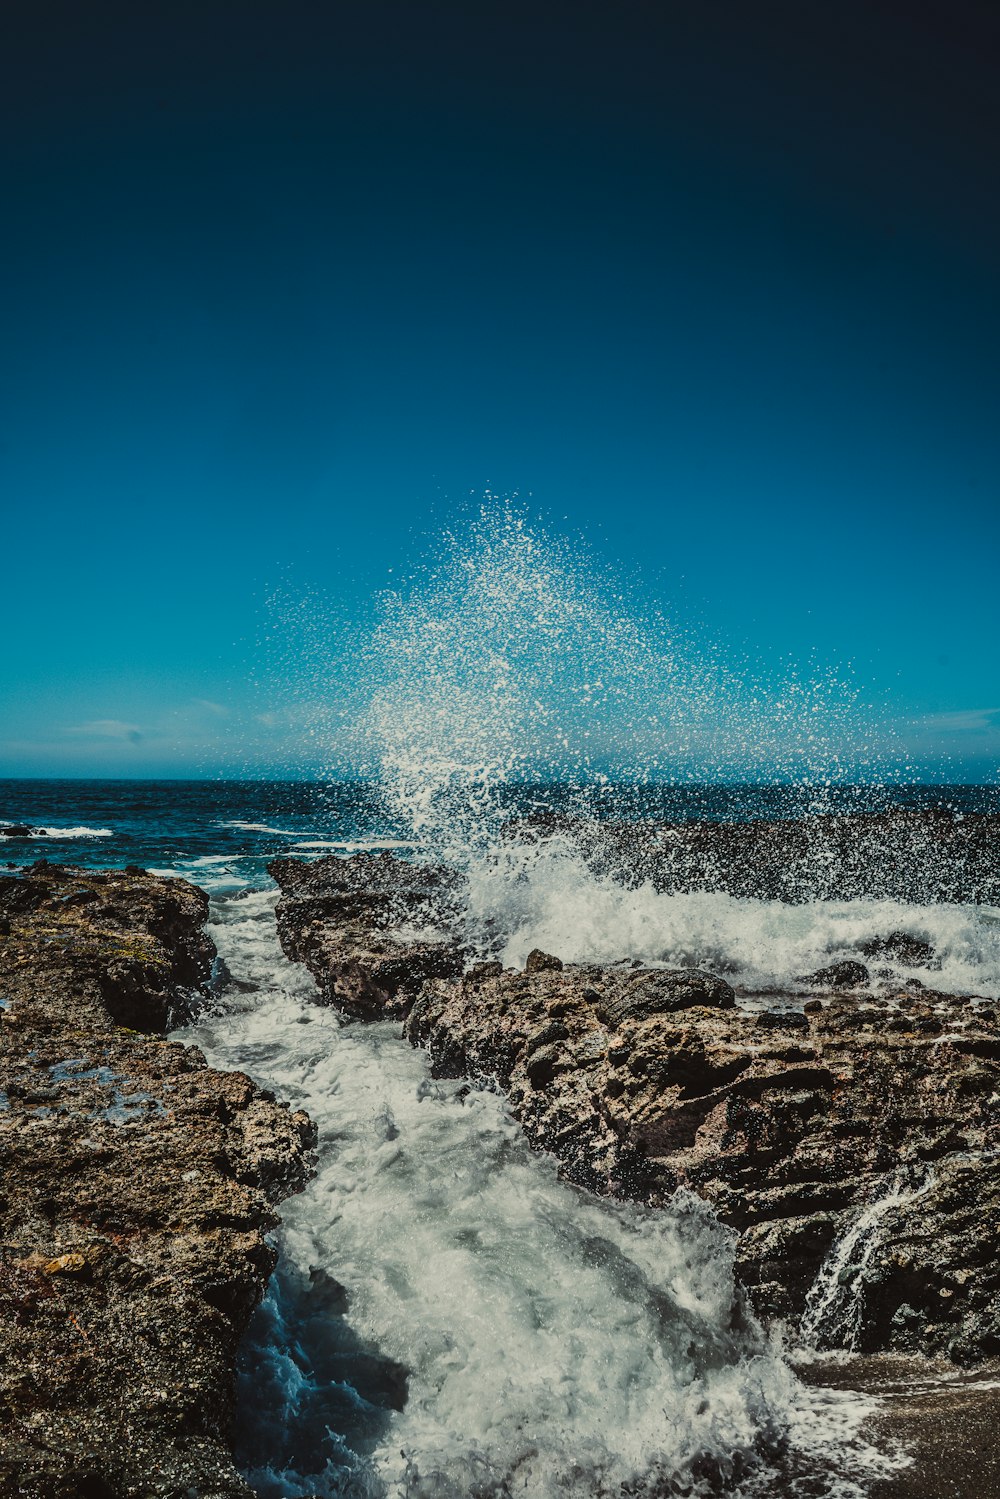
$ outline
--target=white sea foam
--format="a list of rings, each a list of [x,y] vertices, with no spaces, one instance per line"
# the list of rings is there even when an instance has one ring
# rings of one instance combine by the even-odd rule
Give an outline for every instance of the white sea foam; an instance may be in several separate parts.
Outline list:
[[[231,893],[251,885],[263,885],[267,879],[265,864],[270,855],[252,856],[236,856],[223,855],[196,857],[163,867],[150,867],[148,873],[159,877],[183,879],[192,881],[211,894]]]
[[[236,820],[219,822],[218,826],[229,827],[244,831],[252,831],[292,837],[298,836],[297,831],[277,828],[261,823]]]
[[[783,988],[839,957],[857,957],[860,943],[901,930],[933,944],[935,968],[911,970],[888,956],[870,964],[898,978],[918,977],[945,991],[1000,995],[1000,912],[967,905],[909,905],[887,901],[814,901],[796,905],[709,893],[663,895],[648,884],[632,889],[593,872],[568,841],[558,835],[518,839],[508,822],[510,783],[530,775],[591,787],[602,782],[597,762],[649,774],[678,754],[698,753],[700,780],[723,764],[740,764],[748,776],[767,759],[793,777],[821,809],[828,785],[857,771],[859,748],[872,728],[848,683],[794,672],[767,691],[714,666],[678,638],[655,613],[633,618],[618,590],[595,577],[581,557],[503,508],[485,511],[466,540],[447,539],[442,555],[405,594],[390,595],[373,650],[375,678],[366,728],[377,753],[389,807],[427,853],[462,866],[469,879],[468,939],[519,965],[535,945],[569,960],[607,962],[625,958],[715,968],[755,991]],[[586,816],[587,800],[581,792],[576,811]]]
[[[110,837],[114,836],[114,830],[107,828],[97,828],[82,825],[78,826],[32,826],[29,837],[59,840],[73,840]],[[9,821],[0,820],[0,826],[13,826],[18,825]]]
[[[868,1406],[851,1396],[805,1389],[736,1306],[730,1236],[701,1204],[683,1195],[663,1213],[598,1201],[559,1181],[554,1161],[531,1153],[500,1097],[430,1080],[425,1060],[389,1026],[341,1026],[334,1011],[315,1006],[309,977],[279,954],[270,894],[215,903],[212,934],[231,971],[260,989],[184,1035],[202,1046],[213,1065],[245,1068],[311,1114],[320,1128],[319,1173],[303,1194],[284,1204],[281,1271],[249,1341],[244,1381],[241,1450],[252,1482],[265,1499],[305,1495],[437,1499],[523,1494],[543,1499],[593,1499],[602,1494],[666,1492],[675,1480],[689,1493],[771,1494],[777,1479],[764,1458],[769,1449],[791,1444],[781,1463],[812,1475],[810,1493],[860,1497],[868,1474],[889,1470],[860,1434]],[[409,1371],[406,1403],[377,1395],[399,1387],[398,1365]]]
[[[862,944],[901,930],[933,946],[934,968],[910,967],[889,956],[862,960],[901,981],[916,977],[940,991],[1000,997],[1000,909],[965,904],[916,905],[884,900],[814,901],[797,904],[734,897],[720,892],[664,894],[649,884],[627,889],[610,877],[594,874],[580,855],[556,839],[531,846],[511,845],[469,863],[469,938],[483,944],[496,930],[505,933],[501,956],[505,962],[520,967],[531,948],[539,947],[568,961],[606,963],[631,958],[674,966],[698,966],[721,972],[753,991],[783,988],[839,958],[859,958]]]
[[[894,1213],[903,1206],[909,1207],[933,1189],[936,1175],[931,1167],[920,1173],[906,1165],[887,1176],[873,1200],[863,1208],[831,1247],[809,1292],[800,1330],[801,1342],[808,1348],[827,1346],[852,1350],[857,1349],[862,1323],[862,1306],[855,1283],[863,1279],[873,1255],[883,1242]]]

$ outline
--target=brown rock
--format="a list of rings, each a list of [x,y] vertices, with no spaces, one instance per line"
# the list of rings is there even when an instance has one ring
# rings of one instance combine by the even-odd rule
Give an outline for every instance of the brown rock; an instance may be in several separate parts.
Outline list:
[[[738,1267],[760,1314],[797,1320],[830,1246],[879,1195],[891,1194],[895,1171],[910,1172],[915,1196],[887,1209],[884,1232],[859,1284],[857,1347],[941,1353],[970,1362],[1000,1353],[1000,1264],[994,1251],[995,1223],[1000,1220],[1000,1183],[992,1163],[1000,1142],[1000,1031],[965,1001],[944,995],[895,995],[885,1009],[843,993],[805,1015],[790,1009],[758,1015],[732,1007],[703,1005],[674,1010],[628,1004],[632,984],[642,996],[647,975],[620,968],[567,968],[559,971],[427,983],[405,1026],[411,1040],[428,1048],[436,1071],[502,1087],[533,1144],[557,1154],[568,1177],[598,1192],[663,1203],[680,1182],[704,1196],[739,1233]],[[953,1289],[953,1273],[972,1265],[975,1273]],[[921,1184],[930,1165],[938,1184],[924,1191]],[[887,1028],[897,1016],[905,1030]]]
[[[5,1414],[0,1456],[0,1492],[49,1499],[156,1492],[251,1499],[226,1446],[237,1345],[275,1262],[267,1235],[277,1222],[272,1204],[303,1185],[313,1133],[307,1117],[279,1104],[242,1074],[214,1073],[197,1050],[165,1041],[154,1033],[190,1002],[184,991],[206,978],[213,951],[202,930],[208,899],[192,886],[134,871],[104,873],[42,865],[21,878],[0,879],[0,905],[11,925],[3,944],[5,1006],[0,1015],[0,1192],[0,1408]]]
[[[528,955],[525,962],[525,972],[532,973],[546,971],[561,971],[564,966],[562,960],[535,947]]]
[[[446,930],[451,884],[443,872],[410,864],[389,855],[359,854],[347,859],[322,859],[310,864],[288,859],[274,861],[268,866],[283,892],[276,909],[279,935],[287,956],[308,966],[325,1001],[343,1011],[348,1018],[367,1020],[402,1018],[410,1009],[422,985],[427,979],[458,977],[464,966],[464,954]],[[413,937],[399,933],[401,925],[429,929],[433,935]]]
[[[816,987],[827,989],[853,988],[868,984],[870,980],[869,972],[863,964],[854,960],[842,960],[803,977],[801,981]]]
[[[699,1194],[738,1232],[738,1270],[761,1316],[798,1320],[830,1248],[876,1203],[873,1228],[858,1264],[844,1267],[857,1316],[849,1337],[857,1348],[943,1354],[967,1364],[1000,1354],[1000,1265],[995,1246],[1000,1210],[1000,1177],[993,1167],[1000,1145],[1000,1030],[995,1009],[916,986],[874,997],[839,988],[868,982],[865,966],[847,959],[812,977],[829,992],[798,1009],[793,995],[761,1014],[737,1007],[733,988],[715,975],[694,969],[529,965],[524,974],[481,962],[461,978],[429,977],[415,999],[407,995],[405,1034],[428,1050],[436,1073],[502,1088],[533,1145],[555,1153],[567,1178],[600,1193],[663,1204],[680,1183]],[[325,943],[348,941],[366,982],[374,983],[396,909],[427,911],[433,873],[416,877],[381,864],[371,872],[381,895],[414,887],[369,912],[346,937],[344,921],[323,939],[302,936],[290,902],[282,937],[290,956],[302,951],[322,984],[341,960]],[[684,831],[689,846],[738,848],[743,835],[775,853],[784,833],[716,827]],[[324,895],[298,871],[285,882],[299,899]],[[335,874],[341,892],[360,888],[368,864]],[[433,900],[444,917],[455,892],[442,877]],[[868,827],[926,833],[925,818]],[[960,825],[947,823],[941,835],[948,848],[965,837]],[[835,819],[825,833],[847,836]],[[890,935],[898,962],[903,947]]]

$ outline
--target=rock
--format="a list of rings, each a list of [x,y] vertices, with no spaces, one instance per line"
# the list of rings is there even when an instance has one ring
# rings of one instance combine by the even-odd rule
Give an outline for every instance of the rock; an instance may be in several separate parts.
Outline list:
[[[757,1014],[756,1025],[759,1030],[774,1030],[807,1032],[809,1028],[809,1020],[806,1006],[802,1013],[786,1010],[763,1011]],[[822,1010],[822,1005],[817,1002],[810,1002],[816,1004],[816,1010],[809,1010],[809,1014]]]
[[[735,992],[724,980],[696,969],[640,969],[631,973],[623,985],[609,985],[594,1001],[596,1012],[607,1024],[617,1027],[627,1020],[639,1020],[698,1006],[726,1009],[735,1005]]]
[[[311,864],[289,859],[274,860],[268,867],[283,892],[276,908],[279,935],[285,953],[294,960],[304,962],[316,980],[323,1000],[343,1011],[349,1019],[400,1019],[408,1013],[423,983],[430,978],[458,978],[465,964],[465,954],[446,930],[454,881],[445,871],[412,864],[390,855],[359,854],[349,858],[322,859]],[[400,935],[399,928],[403,925],[439,931],[440,935],[413,937]]]
[[[859,1349],[917,1351],[972,1363],[1000,1355],[1000,1264],[995,1251],[995,1225],[1000,1217],[1000,1176],[994,1166],[1000,1147],[1000,1029],[994,1009],[915,985],[881,990],[878,1000],[849,990],[869,980],[863,964],[845,959],[808,978],[829,991],[823,998],[757,1013],[739,1007],[727,982],[702,970],[533,963],[522,974],[482,961],[463,975],[430,975],[406,1005],[404,1035],[429,1052],[434,1073],[502,1090],[532,1145],[555,1155],[568,1180],[605,1195],[662,1206],[681,1184],[707,1200],[737,1235],[737,1270],[761,1318],[798,1323],[826,1257],[874,1203],[886,1202],[860,1266],[849,1267],[842,1294],[854,1295],[859,1317],[853,1336]],[[299,870],[287,877],[285,951],[304,953],[323,984],[349,959],[372,985],[393,938],[393,911],[436,910],[447,949],[448,904],[456,889],[401,870],[340,860],[340,868],[313,881]],[[368,869],[378,901],[338,906],[341,895],[364,891]],[[327,900],[329,914],[295,903]],[[913,1191],[898,1190],[901,1171]]]
[[[858,1348],[927,1352],[971,1362],[1000,1355],[1000,1264],[994,1250],[994,1225],[1000,1215],[1000,1181],[993,1165],[1000,1142],[1000,1028],[961,997],[899,990],[881,1007],[846,992],[811,1004],[808,1016],[791,1009],[752,1014],[725,1001],[673,1008],[681,979],[668,971],[564,966],[561,971],[504,972],[426,984],[405,1025],[409,1039],[429,1050],[435,1072],[502,1089],[533,1146],[556,1154],[568,1179],[606,1195],[664,1204],[680,1183],[705,1198],[738,1234],[737,1269],[761,1317],[797,1321],[830,1247],[879,1196],[892,1197],[895,1172],[911,1170],[917,1195],[890,1204],[859,1295]],[[917,1331],[894,1314],[903,1305],[920,1309]],[[941,1296],[969,1264],[977,1268],[952,1295]],[[929,1163],[936,1174],[931,1190],[917,1190]],[[690,992],[709,975],[681,975]],[[905,1244],[905,1264],[893,1259]]]
[[[868,984],[870,980],[868,969],[862,964],[854,960],[842,960],[802,977],[800,981],[816,987],[832,989],[850,988]]]
[[[10,838],[28,838],[32,836],[33,830],[29,825],[15,823],[11,824],[0,825],[0,836]]]
[[[928,966],[933,963],[935,955],[933,946],[928,942],[902,931],[893,931],[885,937],[877,937],[858,943],[858,950],[870,958],[892,959],[908,967]]]
[[[526,1062],[525,1072],[534,1089],[543,1088],[553,1079],[562,1058],[561,1048],[553,1045],[542,1047],[531,1054]]]
[[[315,1132],[306,1116],[278,1103],[243,1074],[215,1073],[198,1050],[164,1040],[168,1018],[208,976],[213,950],[202,930],[208,899],[184,881],[36,864],[24,878],[0,878],[0,905],[10,929],[0,940],[6,1005],[0,1012],[0,1156],[0,1404],[6,1420],[0,1452],[0,1492],[63,1499],[78,1495],[201,1494],[218,1499],[252,1499],[227,1448],[237,1347],[273,1266],[274,1204],[304,1184]],[[134,1026],[120,1028],[123,1007]]]
[[[497,961],[490,961],[473,965],[467,972],[467,977],[472,983],[499,976],[503,971],[503,965]]]
[[[744,822],[705,819],[674,823],[618,823],[562,817],[520,823],[521,836],[543,836],[554,832],[577,846],[593,869],[632,886],[644,880],[663,892],[722,890],[736,897],[787,901],[883,899],[919,904],[958,901],[1000,906],[1000,815],[896,808],[882,813],[840,813]]]
[[[546,971],[561,971],[564,965],[559,958],[544,952],[540,948],[535,948],[528,954],[525,964],[525,972],[530,973]]]
[[[47,1262],[43,1267],[44,1273],[51,1276],[56,1275],[74,1275],[87,1272],[89,1266],[85,1255],[78,1253],[67,1253]]]

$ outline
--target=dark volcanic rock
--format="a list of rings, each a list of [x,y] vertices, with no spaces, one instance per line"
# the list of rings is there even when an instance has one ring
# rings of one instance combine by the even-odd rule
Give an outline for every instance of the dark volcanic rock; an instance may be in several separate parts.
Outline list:
[[[577,842],[592,866],[629,885],[648,880],[662,891],[723,890],[735,896],[799,902],[804,900],[874,898],[920,903],[954,901],[1000,904],[1000,815],[897,809],[879,814],[840,814],[748,822],[610,823],[565,819],[535,830],[542,837],[556,825],[563,837]]]
[[[451,915],[454,883],[444,870],[411,864],[389,854],[358,854],[350,858],[326,858],[310,863],[288,859],[276,859],[267,867],[282,891],[276,910],[280,940],[288,957],[304,963],[316,979],[323,998],[351,1018],[371,1020],[405,1016],[425,980],[460,976],[465,956],[442,928]]]
[[[33,831],[31,827],[25,824],[7,824],[0,826],[0,836],[10,838],[29,838]]]
[[[153,1494],[250,1499],[226,1448],[237,1344],[273,1266],[274,1254],[264,1235],[277,1223],[272,1204],[302,1186],[312,1133],[308,1118],[279,1104],[242,1074],[209,1070],[200,1051],[158,1038],[177,989],[205,979],[213,950],[202,931],[207,899],[191,886],[138,873],[102,873],[41,865],[22,879],[0,879],[0,906],[8,929],[0,940],[0,1404],[4,1436],[0,1454],[0,1494],[52,1499],[94,1495],[131,1499]]]
[[[544,952],[538,948],[534,948],[528,955],[525,961],[525,972],[558,971],[564,967],[562,960],[555,956]]]
[[[895,931],[884,937],[879,936],[859,943],[857,949],[869,958],[890,959],[908,967],[931,966],[935,957],[933,946],[929,942],[902,931]]]
[[[868,969],[862,964],[854,960],[842,960],[803,977],[800,981],[816,987],[830,989],[853,988],[868,984],[870,979]]]

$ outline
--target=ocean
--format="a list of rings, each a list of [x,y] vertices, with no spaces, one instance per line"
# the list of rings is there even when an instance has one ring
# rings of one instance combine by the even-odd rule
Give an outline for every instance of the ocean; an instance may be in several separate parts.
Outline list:
[[[266,861],[277,856],[352,852],[364,848],[415,849],[412,829],[376,781],[0,779],[0,863],[19,868],[40,858],[101,868],[133,863],[149,869],[169,868],[210,889],[266,883]],[[583,794],[589,816],[639,822],[770,819],[803,816],[815,811],[876,812],[892,808],[949,808],[955,811],[1000,814],[1000,785],[868,785],[816,788],[797,785],[603,783],[599,785],[526,783],[503,787],[502,806],[509,817],[577,811]],[[3,827],[20,824],[31,827],[29,838],[3,838]]]

